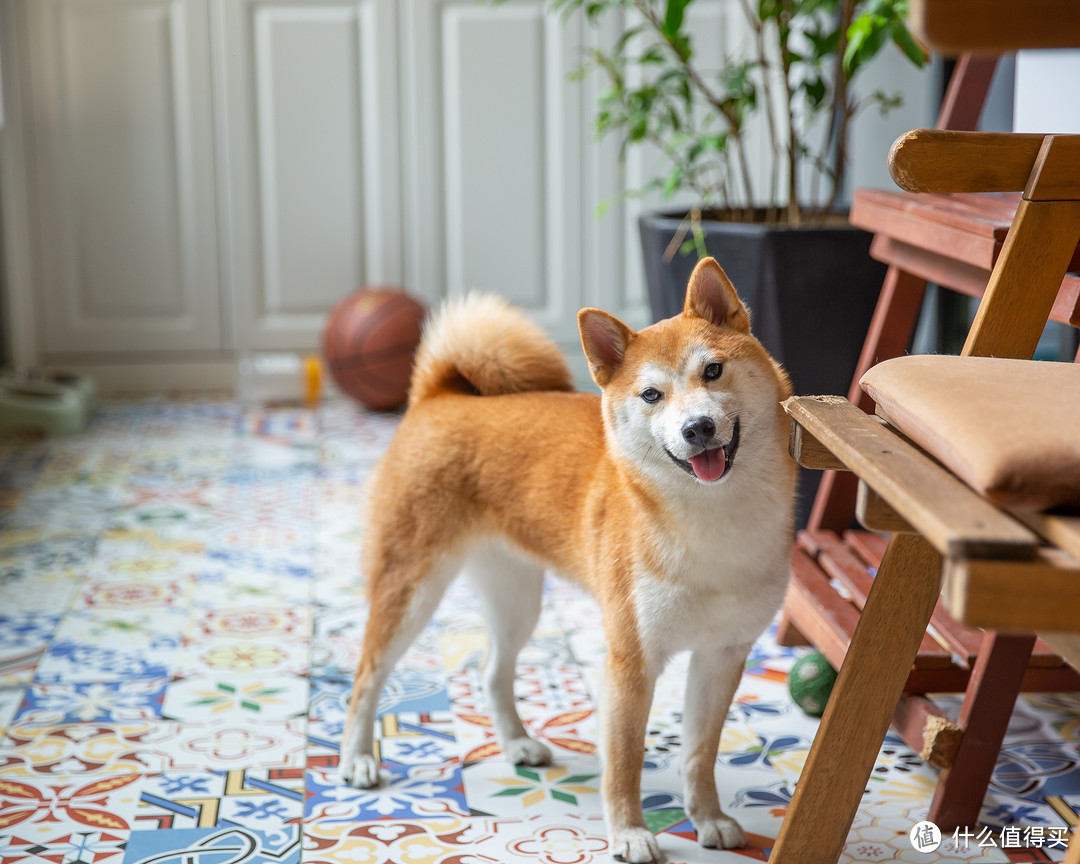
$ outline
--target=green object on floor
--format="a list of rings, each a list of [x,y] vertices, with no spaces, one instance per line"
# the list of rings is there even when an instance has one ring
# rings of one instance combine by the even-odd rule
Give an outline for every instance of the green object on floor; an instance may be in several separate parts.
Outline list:
[[[46,379],[21,380],[12,378],[0,381],[0,432],[22,436],[49,437],[74,433],[86,428],[94,410],[96,401],[95,385],[91,379],[81,376],[57,374]]]
[[[836,672],[822,653],[814,651],[796,661],[788,675],[788,688],[794,702],[809,716],[820,717],[823,713],[837,676]]]

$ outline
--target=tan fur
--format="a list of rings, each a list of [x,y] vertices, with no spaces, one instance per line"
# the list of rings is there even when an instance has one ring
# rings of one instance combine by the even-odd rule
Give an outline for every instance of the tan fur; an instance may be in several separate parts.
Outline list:
[[[425,328],[416,356],[410,389],[410,406],[441,392],[462,392],[486,396],[537,390],[568,391],[573,389],[569,369],[562,354],[540,328],[500,297],[471,293],[462,298],[447,302]]]
[[[600,601],[609,646],[605,690],[605,799],[614,852],[634,861],[653,861],[658,853],[640,813],[641,745],[656,676],[671,653],[690,646],[705,676],[719,676],[721,699],[730,700],[746,650],[779,605],[786,579],[795,468],[786,453],[787,423],[779,403],[791,393],[787,377],[749,333],[749,316],[720,268],[710,259],[694,270],[683,314],[635,333],[605,312],[584,309],[579,317],[584,348],[604,396],[567,392],[570,377],[556,347],[520,314],[495,299],[473,297],[451,305],[427,328],[417,361],[409,410],[372,479],[363,560],[371,606],[342,755],[343,777],[370,786],[372,766],[348,748],[365,748],[374,688],[381,687],[405,636],[420,627],[443,589],[430,576],[498,538],[514,551],[588,587]],[[663,409],[675,412],[678,405],[737,405],[743,435],[728,475],[713,484],[700,482],[657,453],[660,444],[629,448],[627,423],[641,425],[649,411],[638,392],[651,369],[672,382]],[[686,777],[702,842],[733,846],[743,835],[716,803],[712,760],[726,707],[701,704],[697,714],[721,713],[694,730]],[[706,382],[695,365],[701,356],[724,362],[720,379]],[[706,622],[685,620],[708,612],[733,630],[714,635]],[[717,437],[730,434],[732,418],[716,410]],[[657,604],[655,596],[681,597],[687,612]]]

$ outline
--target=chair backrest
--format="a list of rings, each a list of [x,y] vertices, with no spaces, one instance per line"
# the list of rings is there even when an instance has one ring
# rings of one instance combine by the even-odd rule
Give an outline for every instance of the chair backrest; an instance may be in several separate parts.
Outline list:
[[[1031,358],[1080,241],[1080,135],[1034,135],[926,130],[916,130],[898,138],[889,155],[890,172],[898,185],[907,191],[937,193],[1022,191],[1022,198],[963,349],[963,354]]]

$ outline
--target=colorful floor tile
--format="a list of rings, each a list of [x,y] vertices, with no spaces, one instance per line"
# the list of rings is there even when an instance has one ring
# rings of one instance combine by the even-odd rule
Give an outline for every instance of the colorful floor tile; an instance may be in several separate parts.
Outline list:
[[[611,860],[600,795],[598,706],[606,644],[596,603],[575,586],[548,576],[540,622],[520,657],[515,695],[524,723],[556,756],[550,767],[512,766],[499,751],[480,682],[487,644],[476,596],[466,581],[453,584],[429,625],[401,659],[380,698],[375,737],[384,783],[373,791],[349,788],[338,776],[338,751],[368,612],[358,562],[365,529],[359,517],[366,479],[395,432],[397,414],[365,414],[345,400],[310,409],[253,409],[227,401],[196,397],[121,401],[102,408],[89,432],[68,439],[0,445],[0,864],[587,864]],[[938,775],[893,735],[883,745],[840,861],[1050,862],[1064,860],[1064,844],[1080,813],[1080,695],[1046,694],[1020,700],[977,825],[943,838],[932,854],[916,851],[909,833],[926,815]],[[757,640],[727,721],[715,768],[722,804],[747,832],[747,847],[723,852],[701,848],[684,809],[681,748],[686,657],[675,657],[658,684],[644,744],[642,803],[647,822],[672,864],[767,861],[819,724],[791,704],[785,676],[800,651],[777,645],[772,629]],[[945,710],[957,711],[958,699],[944,697]]]

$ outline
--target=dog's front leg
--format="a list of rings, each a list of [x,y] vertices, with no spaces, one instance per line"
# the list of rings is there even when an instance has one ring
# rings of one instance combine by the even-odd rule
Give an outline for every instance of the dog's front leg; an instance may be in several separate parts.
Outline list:
[[[719,802],[715,779],[715,767],[722,728],[742,674],[749,646],[741,645],[694,651],[691,657],[685,700],[683,762],[687,811],[698,835],[699,842],[706,847],[732,848],[745,845],[746,839],[741,826],[723,812]]]
[[[640,864],[663,861],[655,838],[645,825],[641,800],[641,777],[644,753],[643,745],[656,677],[646,671],[646,665],[638,652],[623,652],[612,646],[607,657],[601,721],[601,747],[604,764],[603,779],[604,809],[612,854],[618,860]]]

